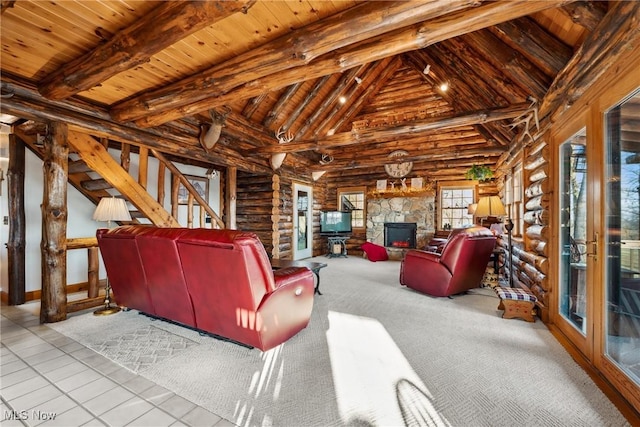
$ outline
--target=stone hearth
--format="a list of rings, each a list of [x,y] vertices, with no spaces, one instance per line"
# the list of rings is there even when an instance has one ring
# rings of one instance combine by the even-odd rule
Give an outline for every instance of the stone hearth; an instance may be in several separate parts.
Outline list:
[[[402,222],[407,223],[416,223],[417,227],[416,236],[416,247],[420,249],[425,247],[434,234],[435,230],[435,196],[425,197],[405,197],[383,198],[369,198],[367,205],[367,226],[366,235],[367,241],[384,246],[384,223]],[[386,248],[391,259],[401,259],[407,249]]]

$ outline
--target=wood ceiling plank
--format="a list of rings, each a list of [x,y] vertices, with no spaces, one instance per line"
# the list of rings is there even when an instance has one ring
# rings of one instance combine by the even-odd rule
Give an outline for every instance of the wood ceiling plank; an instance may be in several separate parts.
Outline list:
[[[342,13],[311,24],[216,66],[200,74],[112,107],[111,113],[118,121],[128,121],[135,120],[152,112],[157,113],[176,108],[227,92],[245,82],[308,63],[319,56],[348,45],[449,12],[469,6],[470,1],[452,0],[446,6],[439,3],[428,3],[420,4],[401,2],[392,3],[376,2],[363,3]]]
[[[190,34],[243,9],[249,3],[245,1],[226,1],[221,3],[196,1],[169,2],[161,3],[144,17],[113,36],[108,42],[99,45],[93,50],[42,79],[38,87],[40,93],[50,99],[63,99],[94,86],[116,74],[145,62],[153,55],[159,52]]]
[[[368,39],[364,42],[326,54],[306,65],[290,68],[290,63],[281,64],[281,71],[259,78],[253,75],[243,76],[247,81],[230,90],[207,92],[207,97],[201,94],[201,99],[194,102],[192,97],[186,105],[182,99],[175,102],[183,105],[163,110],[168,106],[152,105],[148,102],[162,96],[162,92],[150,93],[115,106],[111,113],[119,120],[134,120],[140,127],[148,127],[201,111],[235,98],[245,99],[257,95],[262,92],[289,85],[298,81],[316,78],[390,56],[412,50],[421,48],[452,37],[542,10],[565,4],[567,0],[561,1],[515,1],[495,3],[488,3],[470,10],[463,10],[452,12],[441,18],[436,18],[379,36]],[[179,91],[180,87],[171,87],[164,90],[173,93]],[[205,75],[195,76],[205,80]],[[227,82],[232,84],[232,78]]]

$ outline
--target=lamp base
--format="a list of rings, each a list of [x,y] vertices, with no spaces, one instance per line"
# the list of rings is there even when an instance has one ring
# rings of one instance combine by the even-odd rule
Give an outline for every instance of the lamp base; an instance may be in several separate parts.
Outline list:
[[[121,308],[117,306],[106,306],[102,308],[95,311],[94,310],[94,315],[99,316],[109,315],[114,314],[122,310],[121,309]]]

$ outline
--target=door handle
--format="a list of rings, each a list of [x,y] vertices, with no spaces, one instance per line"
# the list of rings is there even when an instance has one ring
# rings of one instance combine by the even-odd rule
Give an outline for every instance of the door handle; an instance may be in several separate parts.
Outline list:
[[[587,257],[591,257],[595,260],[597,260],[598,250],[598,241],[599,235],[596,231],[596,233],[594,233],[594,240],[585,242],[587,246]],[[588,246],[591,245],[593,250],[590,254]]]

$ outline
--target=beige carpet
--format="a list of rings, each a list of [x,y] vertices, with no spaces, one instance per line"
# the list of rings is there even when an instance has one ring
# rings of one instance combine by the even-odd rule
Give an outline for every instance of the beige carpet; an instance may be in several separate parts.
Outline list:
[[[625,419],[556,341],[541,322],[532,323],[501,319],[497,298],[490,288],[480,288],[454,298],[433,298],[402,287],[398,283],[399,263],[392,261],[373,263],[358,257],[329,259],[317,257],[330,265],[321,271],[323,296],[316,296],[312,318],[308,328],[281,346],[264,353],[217,340],[165,322],[152,320],[133,311],[102,318],[86,313],[49,326],[105,355],[118,363],[239,425],[292,426],[555,426],[627,426]]]

